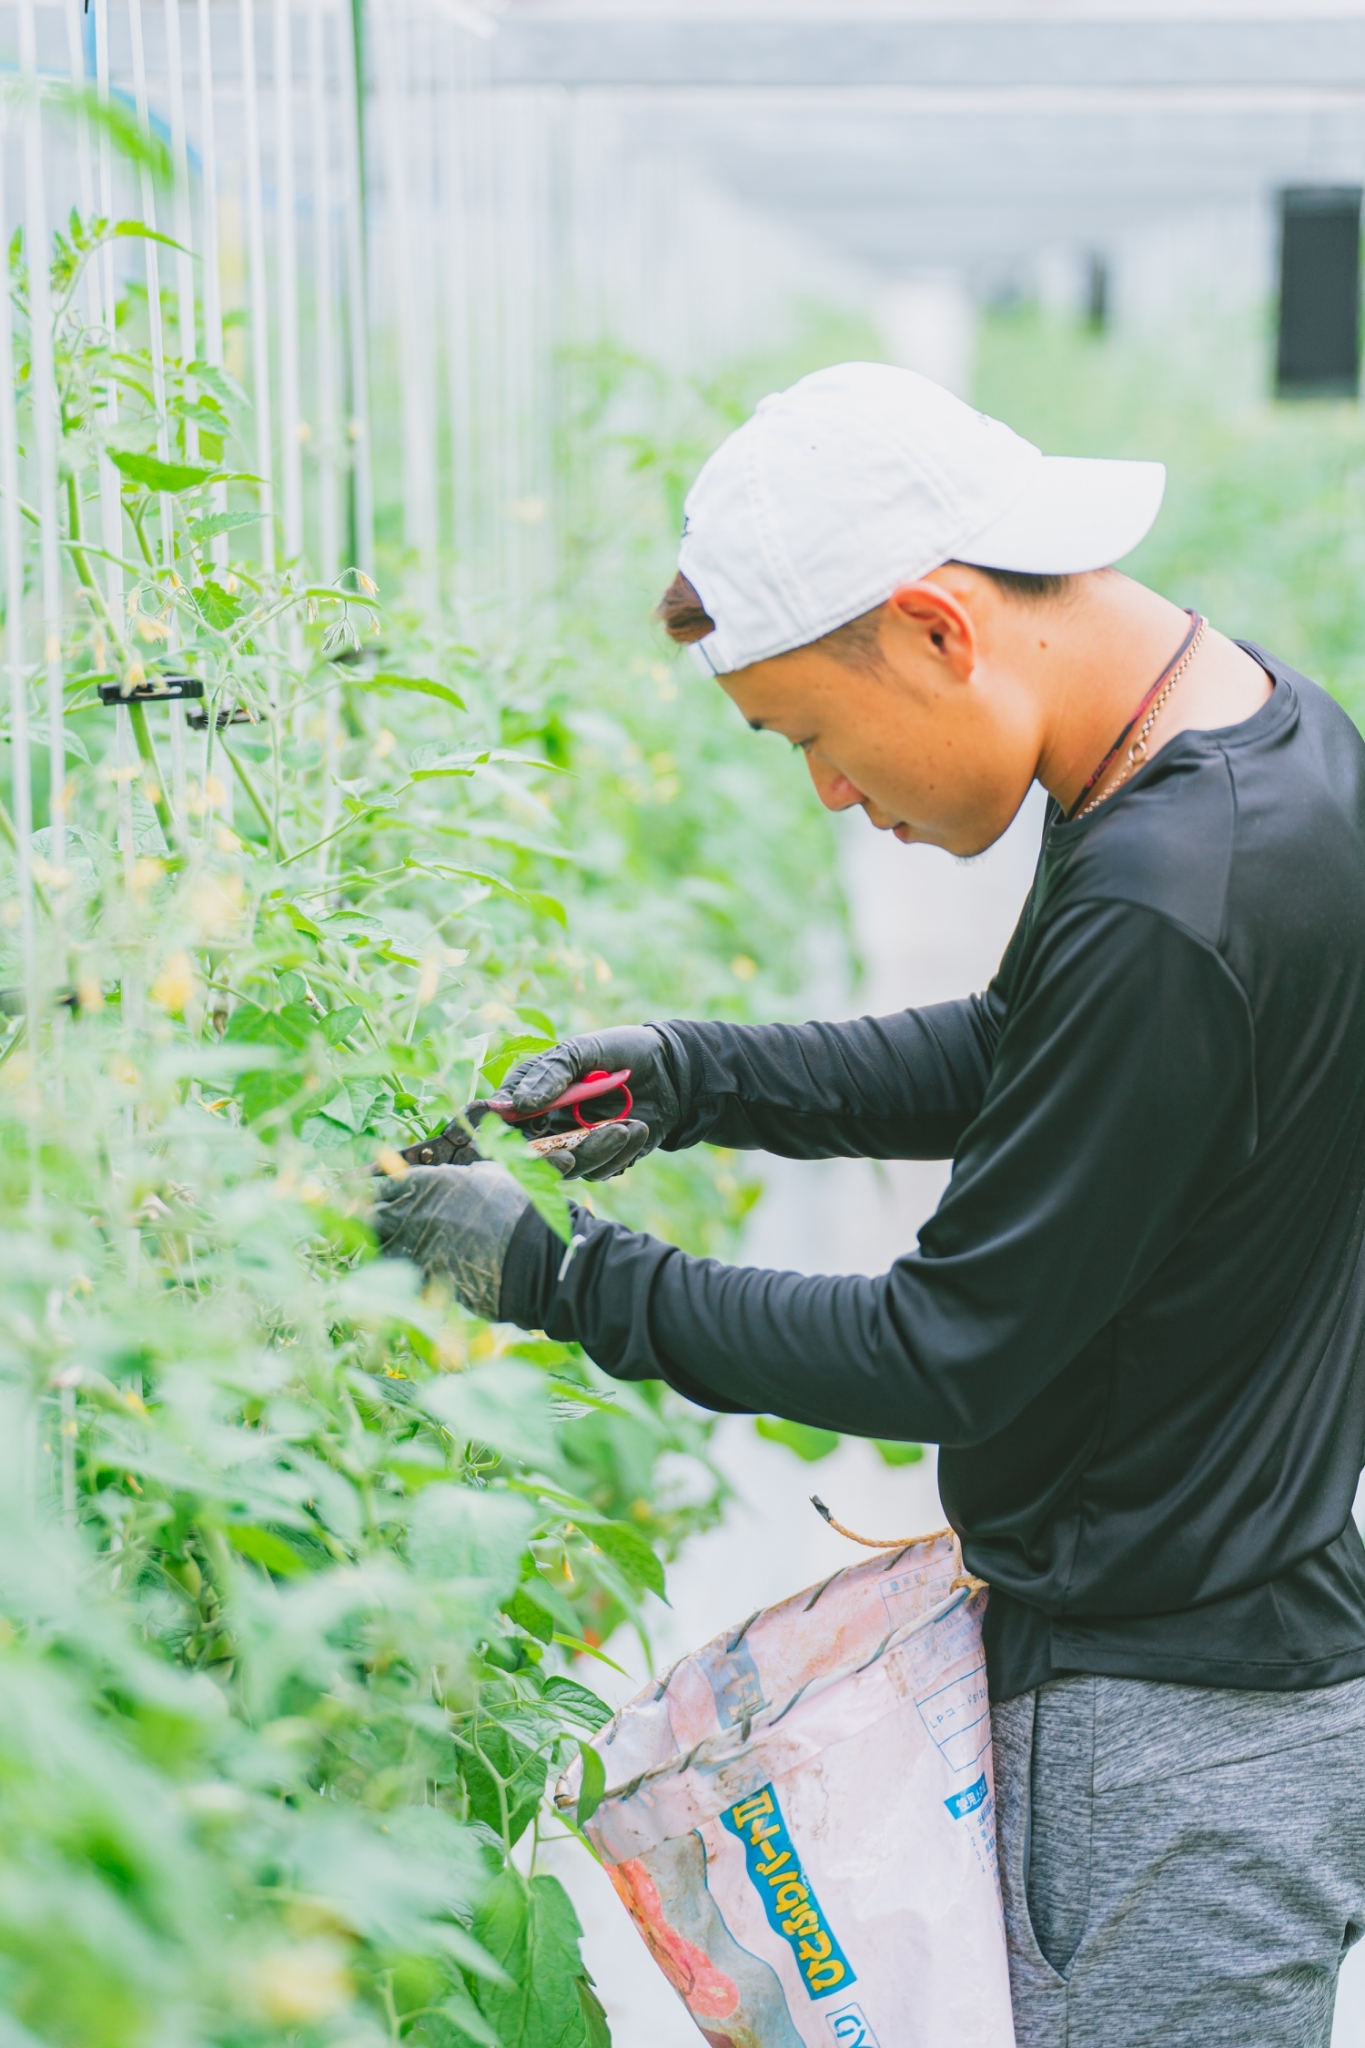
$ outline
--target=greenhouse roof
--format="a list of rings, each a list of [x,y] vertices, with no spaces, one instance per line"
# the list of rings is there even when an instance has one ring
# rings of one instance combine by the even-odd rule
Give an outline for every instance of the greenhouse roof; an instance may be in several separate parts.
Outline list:
[[[504,84],[555,84],[609,97],[636,115],[637,147],[689,154],[738,197],[798,217],[846,254],[899,270],[911,263],[996,267],[1050,244],[1099,246],[1123,231],[1191,210],[1264,203],[1283,184],[1360,182],[1365,175],[1365,4],[1317,4],[1305,12],[1206,0],[1198,20],[1184,7],[1148,6],[1140,22],[1119,6],[957,5],[948,19],[941,8],[861,0],[857,10],[756,0],[730,7],[649,0],[508,0],[491,49],[495,77]]]

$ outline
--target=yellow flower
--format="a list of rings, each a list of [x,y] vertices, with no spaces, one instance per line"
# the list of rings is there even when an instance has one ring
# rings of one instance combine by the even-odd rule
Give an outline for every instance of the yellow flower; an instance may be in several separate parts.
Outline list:
[[[194,994],[195,978],[193,966],[188,953],[180,952],[169,956],[149,991],[152,1000],[177,1016],[182,1013]]]
[[[253,1973],[253,2001],[266,2018],[282,2026],[306,2026],[319,2022],[349,2003],[353,1995],[353,1982],[344,1964],[344,1951],[338,1943],[320,1938],[270,1950],[258,1960]]]

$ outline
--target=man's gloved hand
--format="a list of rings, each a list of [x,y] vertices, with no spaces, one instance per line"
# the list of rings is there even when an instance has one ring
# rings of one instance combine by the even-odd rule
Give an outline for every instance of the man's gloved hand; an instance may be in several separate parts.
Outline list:
[[[506,1169],[486,1160],[470,1165],[416,1166],[402,1179],[383,1178],[371,1217],[385,1256],[410,1258],[427,1276],[445,1279],[464,1308],[492,1322],[498,1318],[504,1264],[513,1234],[530,1201]]]
[[[579,1130],[571,1108],[536,1116],[571,1085],[595,1071],[615,1072],[628,1067],[633,1105],[630,1119],[599,1125],[571,1151],[548,1155],[566,1179],[600,1180],[615,1176],[653,1149],[680,1124],[682,1107],[665,1040],[652,1026],[617,1026],[568,1040],[511,1068],[498,1092],[499,1099],[510,1097],[516,1111],[529,1119],[517,1126],[528,1139]],[[473,1124],[489,1111],[486,1100],[470,1104],[467,1114]],[[583,1105],[585,1118],[592,1119],[592,1102]]]

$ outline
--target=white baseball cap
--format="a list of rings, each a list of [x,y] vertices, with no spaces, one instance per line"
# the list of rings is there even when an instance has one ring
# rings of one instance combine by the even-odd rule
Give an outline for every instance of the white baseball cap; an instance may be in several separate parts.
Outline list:
[[[703,671],[721,675],[809,643],[885,601],[897,589],[952,559],[987,568],[1060,575],[1109,566],[1131,551],[1150,529],[1162,501],[1166,468],[1157,462],[1052,457],[916,372],[880,364],[849,363],[822,370],[761,401],[752,417],[709,458],[688,495],[679,564],[716,628],[691,648]]]

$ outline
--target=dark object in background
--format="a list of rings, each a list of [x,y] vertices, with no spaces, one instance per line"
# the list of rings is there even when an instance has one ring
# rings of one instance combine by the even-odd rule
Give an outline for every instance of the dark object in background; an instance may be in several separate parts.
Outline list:
[[[204,692],[203,680],[192,677],[155,674],[142,683],[127,689],[117,682],[102,683],[98,687],[99,701],[106,706],[116,706],[121,704],[202,699]]]
[[[1102,334],[1107,330],[1109,322],[1109,271],[1106,259],[1098,253],[1091,253],[1088,264],[1086,302],[1086,326],[1091,333]]]
[[[1357,396],[1359,385],[1360,218],[1362,193],[1360,187],[1299,187],[1281,193],[1281,279],[1276,389],[1279,396]]]
[[[215,719],[215,729],[221,732],[230,724],[258,724],[262,722],[253,710],[241,705],[230,708],[222,708],[217,711]],[[186,714],[187,723],[190,729],[197,731],[207,731],[208,715],[207,709],[201,707]]]

